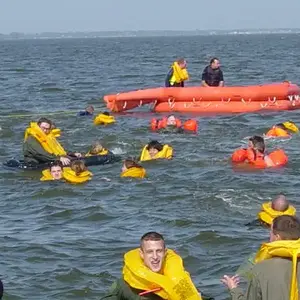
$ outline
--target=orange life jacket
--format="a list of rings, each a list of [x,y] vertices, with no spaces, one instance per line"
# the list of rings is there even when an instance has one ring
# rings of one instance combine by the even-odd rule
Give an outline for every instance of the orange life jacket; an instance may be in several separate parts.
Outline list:
[[[290,137],[290,134],[284,129],[274,126],[266,133],[266,136],[271,137]]]

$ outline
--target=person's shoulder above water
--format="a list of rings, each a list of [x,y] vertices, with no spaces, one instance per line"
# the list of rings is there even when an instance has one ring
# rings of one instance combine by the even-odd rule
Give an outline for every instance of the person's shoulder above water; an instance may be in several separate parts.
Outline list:
[[[81,116],[92,116],[94,112],[94,107],[90,105],[91,106],[87,106],[84,111],[77,112],[79,113],[76,115]]]

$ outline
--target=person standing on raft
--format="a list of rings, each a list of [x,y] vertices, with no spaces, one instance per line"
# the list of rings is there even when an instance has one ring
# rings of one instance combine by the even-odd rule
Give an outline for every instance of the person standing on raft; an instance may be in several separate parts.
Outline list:
[[[123,277],[115,282],[112,286],[108,295],[101,299],[114,300],[162,299],[166,299],[179,300],[183,299],[188,300],[202,300],[201,296],[194,285],[189,274],[184,268],[182,258],[172,250],[166,248],[164,239],[161,234],[154,232],[148,232],[142,236],[140,243],[140,247],[125,253],[124,258]]]
[[[23,152],[25,163],[38,164],[48,163],[52,161],[60,160],[64,166],[70,164],[70,158],[67,156],[82,157],[81,153],[76,153],[68,152],[68,154],[57,140],[55,136],[51,133],[52,123],[49,119],[45,118],[41,118],[37,123],[31,122],[29,127],[26,129],[25,134],[23,146]]]
[[[187,63],[185,59],[181,58],[174,62],[169,71],[166,78],[165,83],[165,87],[184,87],[184,81],[188,80],[189,79],[189,75],[187,69]]]
[[[223,73],[220,67],[220,62],[218,58],[212,58],[210,62],[210,65],[206,66],[202,74],[202,86],[207,87],[222,87],[224,86],[224,82]]]

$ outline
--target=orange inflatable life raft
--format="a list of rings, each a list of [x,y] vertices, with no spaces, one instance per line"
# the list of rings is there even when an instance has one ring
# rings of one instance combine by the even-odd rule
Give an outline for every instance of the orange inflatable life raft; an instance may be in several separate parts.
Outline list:
[[[265,168],[268,166],[267,165],[264,159],[265,156],[262,154],[257,156],[252,148],[247,148],[249,149],[238,149],[233,153],[231,158],[233,163],[240,163],[247,162],[252,165],[259,168]],[[274,165],[273,167],[277,167],[286,165],[288,161],[288,158],[284,151],[280,149],[277,149],[267,155]]]
[[[254,112],[264,110],[276,111],[285,110],[292,110],[300,108],[300,87],[289,82],[278,83],[252,86],[218,87],[185,87],[157,88],[140,90],[104,96],[104,100],[107,106],[111,111],[118,112],[129,110],[148,104],[152,104],[155,112],[215,113],[237,113]]]

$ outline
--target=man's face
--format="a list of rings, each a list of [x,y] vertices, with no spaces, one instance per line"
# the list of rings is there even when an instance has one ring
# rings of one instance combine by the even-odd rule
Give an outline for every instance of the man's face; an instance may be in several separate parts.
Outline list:
[[[169,116],[167,120],[167,125],[176,125],[176,118],[173,116]]]
[[[214,69],[218,69],[220,66],[220,61],[218,60],[213,60],[215,61],[211,64],[211,68]]]
[[[51,168],[50,172],[54,180],[60,180],[62,177],[62,168],[59,166],[55,166],[51,167]]]
[[[51,129],[51,127],[49,123],[43,122],[39,125],[39,126],[43,132],[47,135],[50,133]]]
[[[166,252],[164,241],[160,240],[158,241],[143,241],[142,243],[142,247],[140,250],[140,255],[146,266],[152,271],[156,273],[160,272],[162,268],[163,265]]]

